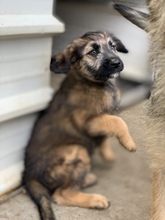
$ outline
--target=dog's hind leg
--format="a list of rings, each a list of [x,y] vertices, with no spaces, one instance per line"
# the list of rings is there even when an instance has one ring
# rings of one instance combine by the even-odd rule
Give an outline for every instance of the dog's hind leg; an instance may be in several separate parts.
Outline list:
[[[75,188],[71,187],[63,189],[60,188],[56,190],[53,196],[54,197],[56,202],[58,205],[75,206],[86,208],[107,209],[105,208],[108,208],[110,204],[107,199],[107,198],[100,195],[94,194],[86,194],[81,192]]]
[[[131,151],[135,151],[136,149],[136,145],[131,136],[129,132],[128,128],[126,124],[120,117],[116,116],[109,115],[105,114],[103,114],[98,116],[97,116],[89,120],[87,124],[87,130],[90,135],[101,135],[112,136],[116,136],[121,144],[128,150]]]
[[[113,152],[110,147],[110,143],[109,138],[105,138],[105,139],[99,148],[100,153],[102,157],[107,163],[111,163],[115,160],[115,156]]]
[[[84,181],[82,185],[83,188],[94,185],[97,181],[97,179],[96,175],[90,172],[88,173],[87,173],[84,179]]]

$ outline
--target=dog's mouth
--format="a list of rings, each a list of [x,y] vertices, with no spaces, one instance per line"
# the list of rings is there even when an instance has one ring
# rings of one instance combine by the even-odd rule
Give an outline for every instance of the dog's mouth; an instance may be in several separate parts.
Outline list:
[[[117,73],[110,74],[109,78],[117,78],[119,76],[120,72],[115,72]]]
[[[112,64],[108,62],[104,62],[102,66],[100,68],[98,72],[95,76],[96,80],[107,81],[109,79],[113,79],[118,77],[120,73],[124,68],[123,62],[118,58],[116,62],[116,64],[115,62],[112,66]]]
[[[117,78],[120,74],[120,72],[114,72],[116,73],[105,74],[107,75],[101,74],[97,75],[95,78],[96,81],[107,81],[108,79],[112,79]]]
[[[117,78],[121,72],[124,68],[124,66],[122,62],[120,60],[120,66],[119,67],[115,69],[111,69],[109,76],[109,78]]]

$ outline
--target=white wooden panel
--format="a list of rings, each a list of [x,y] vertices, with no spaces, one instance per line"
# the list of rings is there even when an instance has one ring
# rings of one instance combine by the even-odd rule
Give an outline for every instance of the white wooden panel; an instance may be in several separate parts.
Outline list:
[[[13,189],[14,188],[18,187],[21,181],[21,176],[23,169],[23,161],[21,161],[16,163],[12,166],[10,166],[6,168],[1,171],[0,172],[0,196],[9,191]]]
[[[8,14],[10,15],[0,15],[0,37],[5,39],[7,38],[11,38],[14,36],[34,35],[44,35],[60,33],[64,31],[64,25],[56,18],[52,16],[54,15],[12,15]]]
[[[26,77],[16,80],[15,79],[12,83],[11,81],[7,83],[0,85],[0,104],[1,106],[2,99],[7,98],[10,96],[13,96],[18,95],[21,93],[25,93],[43,88],[44,87],[48,87],[49,83],[49,75],[45,73],[41,74],[38,74],[30,77]]]
[[[24,115],[41,110],[45,108],[48,104],[48,103],[51,99],[52,95],[52,91],[49,87],[47,88],[42,88],[42,89],[26,93],[21,94],[16,96],[13,96],[6,98],[0,100],[0,110],[1,108],[0,115],[0,122]]]
[[[20,132],[24,132],[26,130],[30,130],[32,127],[32,122],[30,121],[34,121],[36,118],[36,114],[31,114],[29,115],[28,115],[14,119],[3,122],[0,123],[0,141],[4,141],[2,140],[6,139],[10,140],[10,137],[14,135],[18,135]],[[3,146],[0,145],[0,149],[2,150]],[[1,150],[0,152],[2,152]],[[1,157],[1,153],[0,155]]]
[[[22,161],[23,163],[24,159],[25,147],[25,141],[23,146],[22,144],[22,148],[21,146],[20,149],[14,151],[14,152],[12,151],[10,152],[6,155],[2,157],[0,163],[0,168],[1,166],[0,172],[7,168],[7,167],[11,167],[15,165],[13,164],[15,164]],[[19,140],[20,139],[16,140],[19,141]],[[17,142],[16,143],[17,145]]]
[[[38,73],[42,73],[45,71],[49,72],[49,66],[51,54],[52,44],[52,38],[50,37],[43,38],[42,37],[38,38],[23,39],[1,40],[0,43],[0,83],[6,82],[7,81],[11,81],[21,75],[22,76],[30,74],[31,75]]]
[[[0,14],[51,14],[52,12],[53,1],[51,0],[15,0],[0,0]]]
[[[32,129],[34,123],[38,114],[37,112],[45,108],[51,99],[53,92],[50,86],[50,73],[49,69],[52,47],[52,35],[63,32],[64,30],[64,24],[62,23],[52,15],[53,5],[53,0],[0,0],[0,196],[18,186],[21,182],[21,178],[23,167],[24,152],[28,142]]]

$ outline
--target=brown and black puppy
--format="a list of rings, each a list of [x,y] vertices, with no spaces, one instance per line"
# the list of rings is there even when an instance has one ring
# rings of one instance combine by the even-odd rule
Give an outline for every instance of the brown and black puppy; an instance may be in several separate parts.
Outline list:
[[[42,220],[51,220],[55,219],[51,206],[51,196],[57,204],[61,205],[76,206],[90,208],[104,209],[109,207],[108,199],[100,195],[92,194],[87,194],[80,192],[81,188],[96,183],[96,176],[90,172],[90,157],[94,149],[98,147],[103,157],[107,160],[113,160],[113,155],[108,146],[107,138],[111,136],[116,136],[121,144],[129,151],[135,151],[136,147],[130,135],[126,124],[121,118],[112,115],[118,110],[118,91],[111,81],[119,72],[123,70],[123,63],[116,53],[116,50],[122,52],[128,52],[120,40],[112,35],[102,32],[89,32],[76,40],[70,45],[60,54],[51,59],[51,70],[57,73],[68,73],[60,88],[54,96],[52,101],[49,106],[42,114],[35,125],[31,139],[26,150],[25,163],[25,170],[23,176],[23,181],[27,190],[38,207],[40,214]]]

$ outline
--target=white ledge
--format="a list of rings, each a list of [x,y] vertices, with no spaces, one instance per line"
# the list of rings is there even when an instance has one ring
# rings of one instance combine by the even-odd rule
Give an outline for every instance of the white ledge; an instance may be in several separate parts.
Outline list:
[[[0,15],[0,37],[8,36],[10,37],[20,35],[36,35],[41,34],[46,35],[60,33],[64,32],[65,28],[63,23],[61,22],[56,18],[52,15]]]
[[[19,186],[21,182],[22,177],[21,173],[22,174],[24,168],[23,161],[20,162],[9,167],[5,169],[0,171],[0,196],[6,193]]]
[[[0,122],[1,122],[17,117],[44,109],[48,104],[51,99],[53,91],[50,87],[45,88],[41,89],[35,91],[24,93],[20,95],[15,96],[11,96],[7,98],[1,99],[0,100]]]

